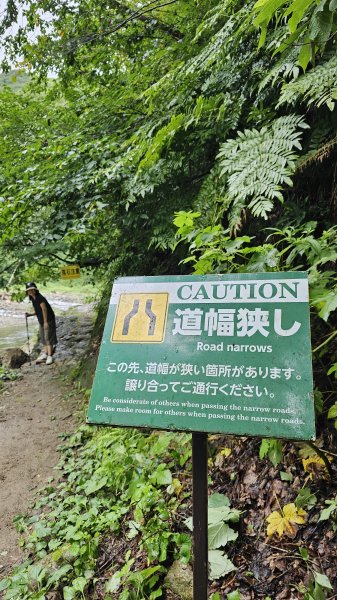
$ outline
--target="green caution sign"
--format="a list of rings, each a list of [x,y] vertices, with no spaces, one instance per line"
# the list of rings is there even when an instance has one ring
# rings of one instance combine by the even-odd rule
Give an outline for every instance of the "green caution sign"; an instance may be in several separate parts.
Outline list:
[[[120,278],[114,283],[88,411],[88,423],[176,430],[184,430],[293,439],[315,439],[307,274],[295,272],[290,273],[236,274],[229,275]]]

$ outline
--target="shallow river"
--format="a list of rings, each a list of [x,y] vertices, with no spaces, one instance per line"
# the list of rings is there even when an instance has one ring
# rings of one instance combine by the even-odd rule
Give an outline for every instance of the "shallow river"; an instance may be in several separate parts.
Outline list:
[[[22,347],[26,351],[27,339],[27,333],[25,312],[31,312],[32,309],[31,304],[25,302],[19,303],[4,301],[0,303],[0,350],[16,347]],[[71,309],[75,313],[83,308],[83,304],[81,300],[77,299],[74,301],[68,299],[58,298],[49,298],[49,300],[57,316]],[[34,345],[38,331],[37,319],[31,316],[28,320],[28,331],[31,347]]]
[[[17,347],[22,347],[27,341],[26,329],[24,320],[24,324],[20,323],[15,324],[1,325],[0,345],[0,349],[3,349]],[[30,332],[30,336],[35,337],[35,331]]]

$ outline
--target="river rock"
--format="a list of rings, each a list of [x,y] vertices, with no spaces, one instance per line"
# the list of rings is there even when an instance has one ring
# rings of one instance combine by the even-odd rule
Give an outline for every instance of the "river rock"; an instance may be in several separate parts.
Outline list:
[[[1,354],[0,359],[3,366],[9,368],[15,368],[13,369],[19,368],[25,363],[29,360],[29,355],[19,348],[11,348],[4,350]]]
[[[175,594],[179,596],[183,600],[193,600],[193,575],[191,567],[182,563],[181,561],[176,560],[172,565],[167,574],[165,578],[165,587],[171,590]]]

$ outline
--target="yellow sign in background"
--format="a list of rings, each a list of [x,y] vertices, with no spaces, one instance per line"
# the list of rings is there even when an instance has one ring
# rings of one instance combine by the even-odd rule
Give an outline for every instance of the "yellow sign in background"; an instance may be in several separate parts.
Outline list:
[[[80,267],[77,265],[69,265],[61,267],[60,268],[60,275],[62,279],[69,279],[80,278]]]
[[[126,293],[120,295],[119,302],[116,313],[111,339],[114,342],[138,342],[158,343],[164,340],[168,303],[168,293]]]

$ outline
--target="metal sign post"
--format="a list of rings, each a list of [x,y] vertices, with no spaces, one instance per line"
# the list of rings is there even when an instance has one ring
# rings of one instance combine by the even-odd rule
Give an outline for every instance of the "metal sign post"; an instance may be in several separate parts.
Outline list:
[[[208,495],[207,491],[208,487],[208,469],[207,434],[203,433],[192,433],[192,464],[193,486],[193,600],[207,600],[208,576]]]

